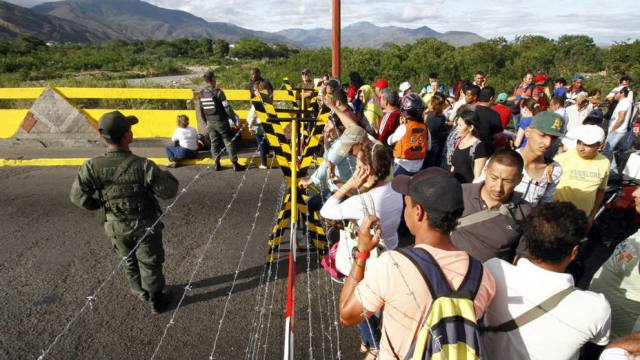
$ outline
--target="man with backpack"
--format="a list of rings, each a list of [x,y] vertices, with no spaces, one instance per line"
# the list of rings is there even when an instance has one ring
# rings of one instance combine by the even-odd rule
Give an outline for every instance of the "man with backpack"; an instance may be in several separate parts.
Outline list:
[[[481,356],[477,320],[481,318],[494,295],[495,285],[493,278],[480,262],[454,247],[449,237],[463,211],[461,184],[442,168],[431,167],[413,176],[400,175],[393,179],[392,188],[403,195],[406,203],[404,218],[408,228],[415,237],[415,247],[384,252],[367,271],[366,276],[364,271],[369,252],[377,245],[380,239],[380,229],[371,232],[377,225],[377,219],[372,216],[365,218],[360,230],[352,268],[340,295],[339,306],[340,319],[343,325],[354,325],[362,321],[363,317],[384,309],[379,359],[403,359],[409,356],[428,358],[435,356],[450,358],[452,350],[457,350],[456,359],[477,358]],[[452,312],[447,313],[444,308],[455,308]]]
[[[604,295],[575,288],[573,277],[565,271],[567,267],[576,257],[581,244],[586,235],[587,219],[584,212],[567,202],[540,204],[523,223],[523,240],[528,249],[529,256],[519,260],[515,266],[501,259],[491,259],[485,263],[497,283],[496,295],[485,314],[482,335],[487,359],[578,359],[582,346],[588,343],[603,346],[609,342],[611,308]]]

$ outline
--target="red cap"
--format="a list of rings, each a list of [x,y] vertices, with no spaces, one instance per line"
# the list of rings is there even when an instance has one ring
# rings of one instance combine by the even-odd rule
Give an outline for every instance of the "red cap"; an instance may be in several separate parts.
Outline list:
[[[356,90],[355,87],[349,87],[347,90],[347,95],[348,99],[352,99],[354,98],[356,94]]]
[[[384,89],[388,87],[389,86],[388,81],[383,78],[379,78],[374,84],[373,82],[373,86],[378,88],[380,89]]]
[[[534,79],[534,83],[539,83],[547,81],[550,78],[545,75],[536,75]]]

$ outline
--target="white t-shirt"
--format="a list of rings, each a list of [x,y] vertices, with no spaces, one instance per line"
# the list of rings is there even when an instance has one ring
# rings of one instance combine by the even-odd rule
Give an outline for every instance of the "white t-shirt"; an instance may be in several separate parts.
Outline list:
[[[618,133],[626,133],[628,124],[631,117],[632,109],[632,100],[628,97],[627,97],[619,101],[612,115],[611,119],[609,123],[609,131],[610,133],[615,123],[617,122],[619,113],[626,110],[625,118],[620,126],[615,132]]]
[[[603,294],[576,289],[566,297],[554,308],[544,315],[513,331],[505,332],[483,332],[482,339],[485,347],[487,359],[536,359],[555,360],[578,359],[580,348],[588,341],[598,345],[605,345],[609,342],[611,309]],[[548,271],[525,259],[521,259],[516,266],[499,259],[489,259],[485,264],[495,279],[496,285],[496,293],[484,316],[485,326],[497,326],[519,316],[559,292],[574,285],[573,277],[569,274]]]
[[[184,148],[195,151],[198,147],[197,142],[197,131],[192,127],[188,126],[184,128],[177,127],[174,131],[172,138],[172,142],[178,141],[178,145]]]
[[[583,124],[584,121],[588,114],[592,112],[593,108],[592,104],[589,104],[580,110],[576,104],[568,106],[565,110],[567,120],[566,125],[566,130],[569,131]]]
[[[394,191],[391,187],[391,182],[375,188],[365,193],[352,196],[341,203],[333,196],[328,199],[320,211],[320,215],[326,219],[337,220],[344,220],[349,219],[356,220],[359,226],[360,226],[365,215],[364,207],[366,203],[367,208],[366,213],[371,214],[375,211],[375,215],[380,219],[380,225],[382,232],[382,240],[388,249],[395,249],[398,244],[397,230],[403,213],[403,199],[401,194]],[[374,210],[369,205],[373,199]]]

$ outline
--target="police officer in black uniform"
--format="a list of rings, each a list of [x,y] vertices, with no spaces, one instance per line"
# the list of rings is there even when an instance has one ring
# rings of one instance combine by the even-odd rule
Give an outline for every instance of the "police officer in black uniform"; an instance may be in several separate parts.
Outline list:
[[[229,104],[223,91],[215,86],[217,85],[215,74],[210,70],[205,73],[203,77],[207,85],[198,93],[199,105],[202,117],[207,124],[207,129],[211,142],[211,149],[212,157],[215,162],[215,171],[221,170],[220,158],[223,144],[227,151],[232,162],[235,171],[243,171],[246,167],[239,165],[235,147],[232,141],[234,135],[232,131],[229,119],[233,120],[236,127],[239,127],[239,119]]]

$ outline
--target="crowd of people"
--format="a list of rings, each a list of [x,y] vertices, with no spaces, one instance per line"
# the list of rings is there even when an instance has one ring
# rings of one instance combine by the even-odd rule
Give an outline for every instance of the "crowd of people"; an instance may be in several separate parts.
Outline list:
[[[322,263],[335,280],[344,283],[339,301],[339,317],[344,326],[357,325],[361,335],[360,349],[366,359],[445,358],[530,359],[627,359],[640,354],[640,232],[611,248],[612,256],[597,272],[588,289],[575,286],[583,273],[568,270],[581,261],[591,231],[604,204],[604,195],[610,176],[621,175],[620,155],[631,148],[636,138],[638,105],[634,105],[630,78],[625,76],[604,99],[600,90],[586,91],[582,74],[575,75],[570,84],[560,78],[552,83],[546,75],[527,73],[511,93],[496,93],[486,73],[479,70],[471,81],[456,81],[448,90],[438,81],[437,74],[430,74],[428,84],[415,93],[412,84],[403,81],[396,90],[383,78],[367,86],[357,73],[350,73],[350,86],[328,76],[323,77],[317,94],[319,104],[332,112],[323,135],[325,149],[324,161],[308,179],[300,180],[300,187],[321,189],[309,199],[309,209],[324,218],[331,250]],[[640,214],[640,189],[633,194]]]
[[[333,279],[344,284],[339,298],[339,317],[344,326],[356,325],[361,335],[360,350],[367,359],[442,358],[531,359],[629,359],[640,356],[640,231],[611,248],[611,256],[590,280],[582,278],[587,272],[572,271],[585,259],[588,240],[601,211],[610,177],[621,176],[621,155],[631,149],[640,129],[639,105],[634,103],[631,79],[626,76],[603,99],[601,90],[585,90],[584,77],[577,73],[569,84],[563,77],[553,81],[543,73],[527,73],[511,92],[496,93],[487,74],[479,70],[470,81],[457,80],[447,89],[432,72],[426,85],[416,92],[408,81],[393,87],[383,77],[368,85],[356,71],[349,74],[350,84],[344,84],[327,74],[313,81],[308,67],[302,70],[297,99],[313,116],[324,106],[331,112],[322,136],[324,146],[323,161],[311,176],[298,184],[309,192],[308,209],[323,218],[331,250],[321,262]],[[199,93],[199,110],[205,120],[216,170],[220,169],[220,156],[225,148],[236,171],[246,169],[237,160],[232,129],[241,127],[238,118],[230,107],[212,72],[205,73],[206,87]],[[187,117],[181,117],[167,154],[172,162],[194,156],[199,140]],[[262,167],[266,167],[269,144],[254,108],[250,109],[247,122],[258,143]],[[273,86],[254,68],[250,74],[249,92],[268,101],[273,100]],[[640,188],[632,195],[640,215]],[[591,285],[580,289],[576,284],[579,280]]]

